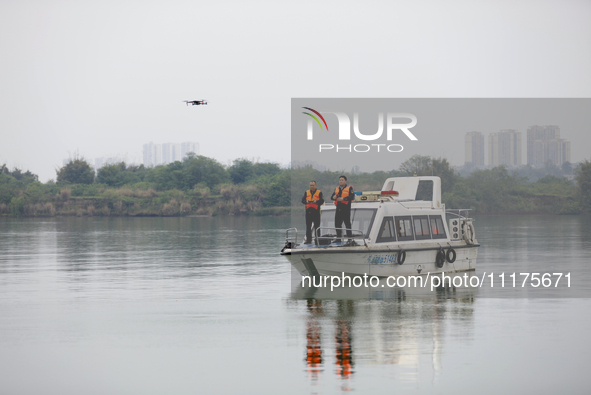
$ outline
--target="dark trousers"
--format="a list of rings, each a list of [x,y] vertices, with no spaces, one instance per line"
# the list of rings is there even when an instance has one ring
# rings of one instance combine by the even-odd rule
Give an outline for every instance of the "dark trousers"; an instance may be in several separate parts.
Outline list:
[[[347,237],[352,238],[351,223],[350,217],[351,215],[351,210],[348,208],[344,209],[340,209],[337,207],[335,214],[335,225],[337,236],[340,239],[342,231],[338,228],[342,228],[342,224],[344,223],[346,229]]]
[[[308,208],[306,211],[306,241],[311,243],[312,239],[312,226],[314,229],[314,237],[316,228],[320,227],[320,210],[312,208]]]

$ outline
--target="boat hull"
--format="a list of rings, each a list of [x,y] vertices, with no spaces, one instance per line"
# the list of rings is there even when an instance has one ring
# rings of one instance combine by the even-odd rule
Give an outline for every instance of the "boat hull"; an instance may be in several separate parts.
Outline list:
[[[297,271],[304,276],[316,274],[334,276],[339,276],[344,273],[350,275],[364,275],[381,277],[418,275],[430,273],[445,273],[475,270],[479,245],[468,245],[464,246],[453,246],[457,256],[454,262],[445,261],[440,268],[436,263],[436,256],[439,249],[428,248],[422,249],[412,249],[406,250],[406,257],[403,264],[397,264],[399,250],[374,250],[362,247],[346,248],[332,251],[328,249],[286,250],[283,254]]]

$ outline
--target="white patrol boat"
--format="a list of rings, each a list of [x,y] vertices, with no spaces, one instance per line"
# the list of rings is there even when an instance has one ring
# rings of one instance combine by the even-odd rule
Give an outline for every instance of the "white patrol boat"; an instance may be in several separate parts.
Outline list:
[[[479,246],[475,236],[473,220],[467,216],[468,210],[446,210],[441,201],[441,181],[439,177],[398,177],[386,179],[381,191],[371,192],[357,192],[351,208],[352,238],[347,237],[345,229],[341,229],[344,240],[336,240],[336,230],[334,226],[334,204],[330,202],[322,206],[321,226],[316,230],[316,238],[312,244],[304,244],[295,227],[286,230],[286,243],[281,252],[301,274],[310,276],[325,275],[339,276],[343,274],[385,277],[474,270]]]

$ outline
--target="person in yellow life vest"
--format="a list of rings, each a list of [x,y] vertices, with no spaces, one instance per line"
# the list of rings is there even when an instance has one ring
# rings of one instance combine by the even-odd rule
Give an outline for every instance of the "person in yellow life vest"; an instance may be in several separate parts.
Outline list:
[[[337,236],[336,241],[340,241],[342,232],[341,228],[344,223],[349,241],[349,243],[352,236],[351,225],[351,203],[355,198],[354,192],[352,186],[347,186],[347,177],[343,175],[339,177],[339,183],[331,197],[334,202],[336,207],[335,214],[335,225]]]
[[[322,191],[318,190],[316,181],[310,181],[309,185],[310,189],[306,191],[302,199],[302,203],[306,205],[306,239],[305,244],[312,244],[312,233],[315,233],[316,228],[320,227],[320,207],[324,202]]]

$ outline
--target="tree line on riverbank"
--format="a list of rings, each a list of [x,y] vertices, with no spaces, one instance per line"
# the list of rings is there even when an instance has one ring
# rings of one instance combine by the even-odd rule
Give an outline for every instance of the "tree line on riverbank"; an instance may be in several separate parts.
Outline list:
[[[213,159],[202,156],[190,155],[183,160],[152,168],[121,163],[106,165],[96,171],[82,158],[74,158],[56,172],[56,181],[41,183],[35,174],[15,168],[11,171],[4,164],[0,168],[0,215],[11,216],[177,216],[200,215],[273,215],[289,214],[292,202],[297,206],[310,180],[315,179],[328,198],[341,174],[345,174],[356,190],[380,190],[385,178],[398,176],[433,175],[442,177],[442,199],[447,208],[471,208],[476,213],[528,213],[573,214],[591,213],[591,162],[586,160],[573,168],[576,183],[547,170],[545,175],[539,174],[539,169],[523,169],[513,172],[503,167],[475,170],[463,176],[452,168],[446,159],[415,155],[397,169],[370,173],[350,174],[345,172],[319,171],[310,166],[286,169],[275,163],[262,163],[244,159],[236,159],[231,166],[225,166]],[[538,172],[539,179],[531,182],[524,172]]]

